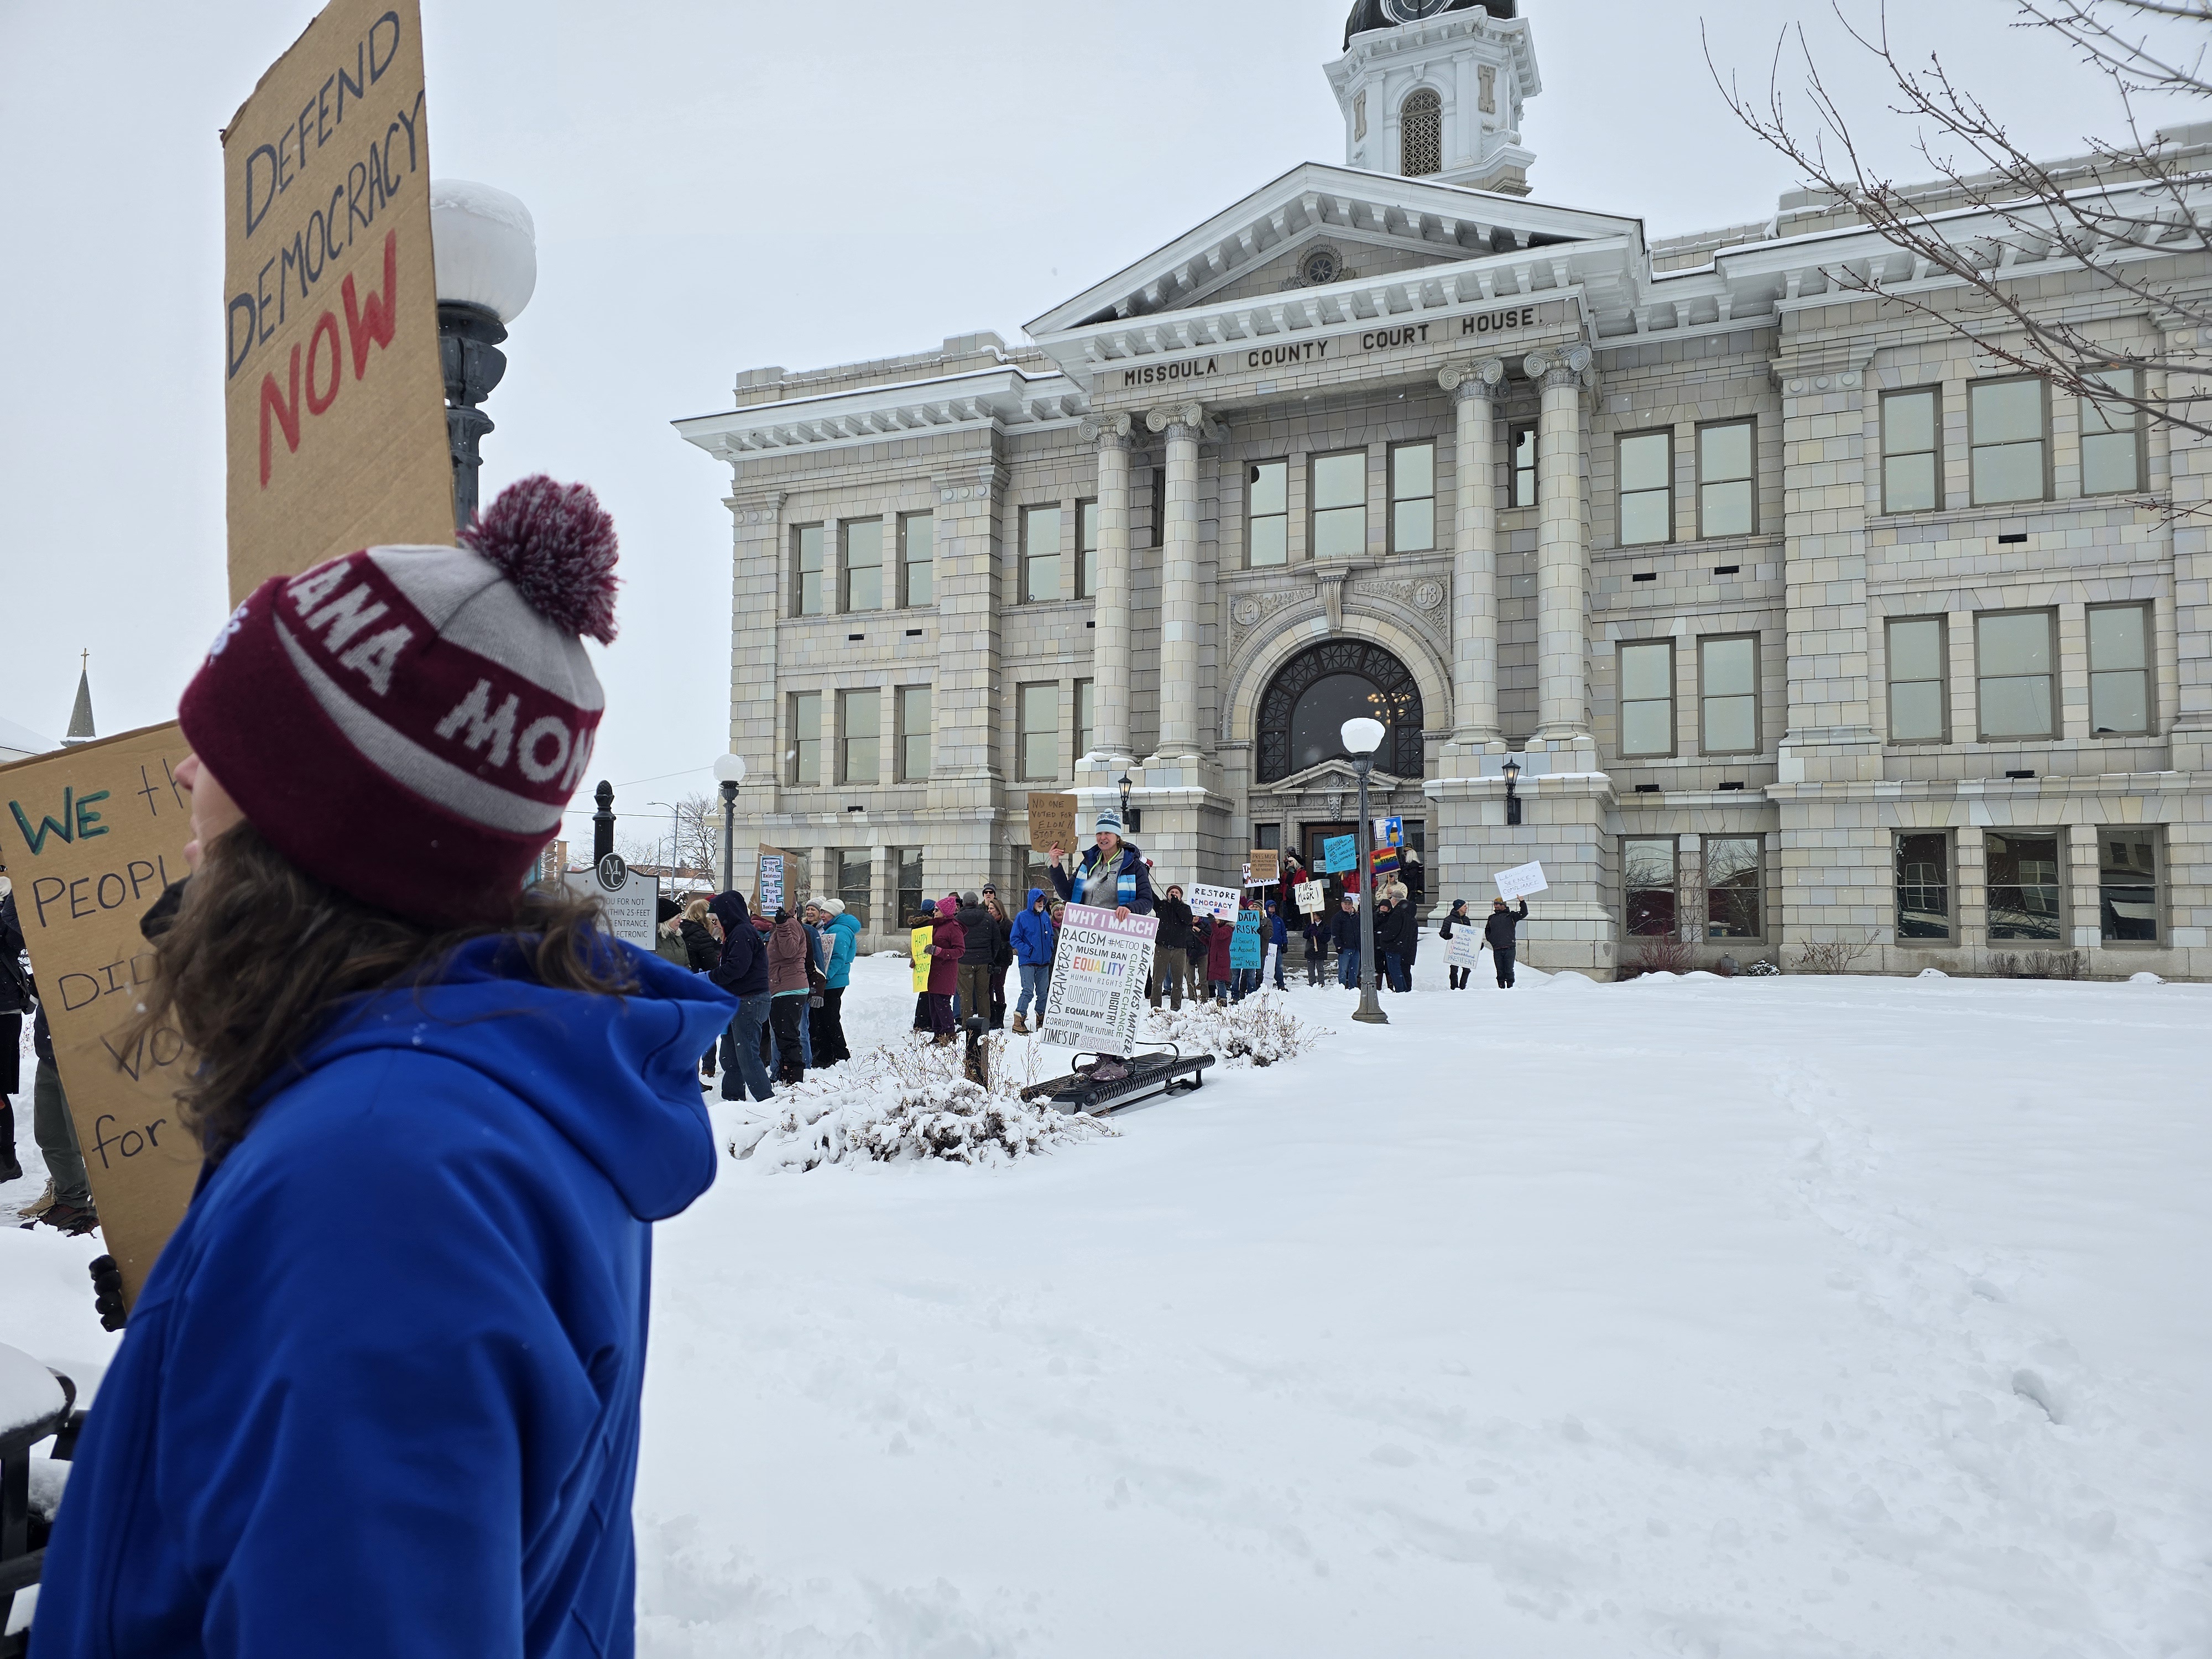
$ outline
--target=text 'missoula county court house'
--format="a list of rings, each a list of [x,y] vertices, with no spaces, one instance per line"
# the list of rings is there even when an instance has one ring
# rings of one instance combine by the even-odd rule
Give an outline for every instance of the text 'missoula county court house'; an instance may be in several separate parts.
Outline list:
[[[1031,791],[1077,792],[1085,824],[1130,781],[1131,836],[1175,879],[1223,880],[1255,846],[1317,851],[1356,817],[1356,780],[1338,731],[1355,714],[1384,722],[1370,798],[1425,854],[1430,904],[1490,896],[1492,873],[1540,859],[1551,882],[1525,932],[1534,963],[1609,976],[1656,937],[1747,963],[1827,940],[1869,944],[1860,971],[1983,970],[1994,955],[2079,951],[2097,974],[2211,975],[2212,445],[2124,422],[2004,367],[1941,323],[1838,285],[1844,269],[1941,299],[1947,287],[1825,197],[1794,192],[1761,222],[1653,242],[1640,221],[1541,201],[1523,120],[1540,87],[1534,23],[1514,0],[1360,0],[1327,79],[1344,115],[1344,161],[1297,164],[1159,250],[1044,312],[1018,344],[972,333],[906,357],[737,376],[734,409],[678,422],[682,436],[729,465],[734,569],[731,745],[749,762],[737,842],[790,853],[793,890],[838,894],[883,945],[922,898],[993,880],[1016,895],[1040,880],[1025,812]],[[2059,246],[2007,255],[2015,291],[2100,342],[2212,368],[2212,342],[2098,283]],[[2212,288],[2204,255],[2125,252],[2181,294]],[[2173,154],[2212,161],[2209,126],[2173,133]],[[1522,769],[1509,823],[1506,763]]]

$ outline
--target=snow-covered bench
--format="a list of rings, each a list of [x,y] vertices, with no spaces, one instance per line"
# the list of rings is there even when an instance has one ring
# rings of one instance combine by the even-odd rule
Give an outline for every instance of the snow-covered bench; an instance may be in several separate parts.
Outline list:
[[[1079,1059],[1071,1074],[1022,1090],[1023,1099],[1046,1102],[1064,1113],[1083,1112],[1099,1116],[1133,1105],[1157,1092],[1170,1095],[1202,1087],[1202,1072],[1216,1063],[1213,1054],[1184,1055],[1173,1044],[1165,1048],[1133,1055],[1126,1060],[1100,1054]]]
[[[84,1415],[75,1409],[76,1390],[73,1381],[14,1348],[0,1345],[0,1659],[20,1659],[27,1650],[28,1630],[15,1628],[17,1596],[40,1582],[46,1539],[59,1498],[61,1472],[51,1467],[70,1458]],[[55,1443],[46,1456],[33,1459],[31,1449],[52,1439]]]

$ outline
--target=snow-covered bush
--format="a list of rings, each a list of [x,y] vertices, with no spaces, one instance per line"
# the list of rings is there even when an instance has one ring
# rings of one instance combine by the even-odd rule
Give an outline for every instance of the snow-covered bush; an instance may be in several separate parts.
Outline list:
[[[1152,1012],[1145,1037],[1150,1042],[1174,1043],[1185,1054],[1213,1054],[1221,1064],[1266,1066],[1297,1057],[1330,1032],[1306,1025],[1291,1015],[1280,995],[1263,991],[1224,1008],[1211,1003],[1189,1003],[1180,1012],[1164,1009]]]
[[[1781,968],[1771,960],[1761,959],[1741,969],[1745,976],[1756,977],[1777,976],[1780,975]]]
[[[1116,1132],[1089,1115],[1063,1115],[1048,1105],[1024,1101],[1018,1091],[1032,1082],[1033,1058],[1018,1073],[1005,1065],[1009,1044],[1001,1035],[987,1041],[992,1085],[987,1089],[963,1076],[964,1044],[937,1048],[921,1036],[889,1042],[776,1096],[769,1116],[746,1123],[729,1146],[731,1155],[776,1170],[807,1170],[837,1163],[938,1160],[977,1165],[1010,1164],[1060,1146],[1112,1135]]]

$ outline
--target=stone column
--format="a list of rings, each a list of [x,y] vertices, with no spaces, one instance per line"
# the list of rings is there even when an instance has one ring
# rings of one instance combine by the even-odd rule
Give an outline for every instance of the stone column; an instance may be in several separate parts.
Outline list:
[[[1524,369],[1542,388],[1539,449],[1539,495],[1541,514],[1539,550],[1539,743],[1548,749],[1593,746],[1588,718],[1586,596],[1588,582],[1587,514],[1585,509],[1583,385],[1593,356],[1587,347],[1576,346],[1559,353],[1530,355]]]
[[[1084,433],[1097,443],[1098,544],[1093,655],[1093,756],[1108,760],[1131,753],[1129,659],[1133,587],[1130,497],[1130,460],[1135,422],[1123,414],[1085,424]]]
[[[1146,426],[1165,437],[1167,497],[1163,546],[1160,732],[1157,754],[1163,758],[1200,753],[1199,737],[1200,611],[1198,485],[1199,447],[1206,434],[1206,416],[1201,405],[1193,404],[1150,413]]]
[[[1454,742],[1456,750],[1480,751],[1501,742],[1498,713],[1497,473],[1498,459],[1497,405],[1507,377],[1504,362],[1493,358],[1466,370],[1447,368],[1438,379],[1455,403],[1457,500],[1454,540],[1453,623]]]
[[[925,843],[933,884],[943,880],[945,890],[978,886],[993,877],[993,846],[1004,777],[998,750],[1001,687],[1001,646],[999,597],[1002,520],[1008,471],[994,454],[947,466],[936,475],[935,556],[938,588],[939,645],[933,696],[933,750],[927,800],[935,823]]]

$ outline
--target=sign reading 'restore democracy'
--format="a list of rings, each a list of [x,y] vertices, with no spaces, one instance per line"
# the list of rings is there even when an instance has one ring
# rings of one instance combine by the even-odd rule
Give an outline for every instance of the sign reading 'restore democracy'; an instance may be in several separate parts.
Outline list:
[[[126,1302],[134,1297],[188,1203],[199,1172],[202,1149],[181,1122],[174,1095],[191,1069],[183,1037],[167,1025],[138,1037],[126,1034],[154,972],[154,955],[138,925],[168,886],[187,874],[181,852],[190,838],[190,795],[175,783],[174,770],[189,751],[172,724],[77,747],[0,769],[0,857],[5,864],[107,1248],[121,1268]]]
[[[1547,297],[1543,302],[1526,301],[1507,305],[1483,304],[1430,320],[1389,323],[1326,334],[1304,329],[1294,336],[1277,319],[1274,331],[1194,355],[1140,363],[1109,358],[1092,369],[1094,392],[1194,387],[1241,375],[1275,375],[1340,365],[1350,367],[1429,353],[1462,353],[1498,342],[1502,350],[1511,337],[1576,319],[1569,304]],[[1248,328],[1277,310],[1289,314],[1291,308],[1261,307],[1238,317]]]
[[[1047,1045],[1090,1050],[1126,1058],[1133,1052],[1147,975],[1151,970],[1158,926],[1154,917],[1134,915],[1121,920],[1111,910],[1070,903],[1065,909],[1040,1036]]]
[[[266,580],[370,544],[453,542],[453,468],[444,407],[432,246],[426,95],[418,0],[332,0],[261,82],[222,134],[225,244],[224,311],[230,587],[234,604]]]
[[[1194,883],[1189,890],[1189,903],[1194,914],[1234,922],[1241,906],[1240,889]]]

